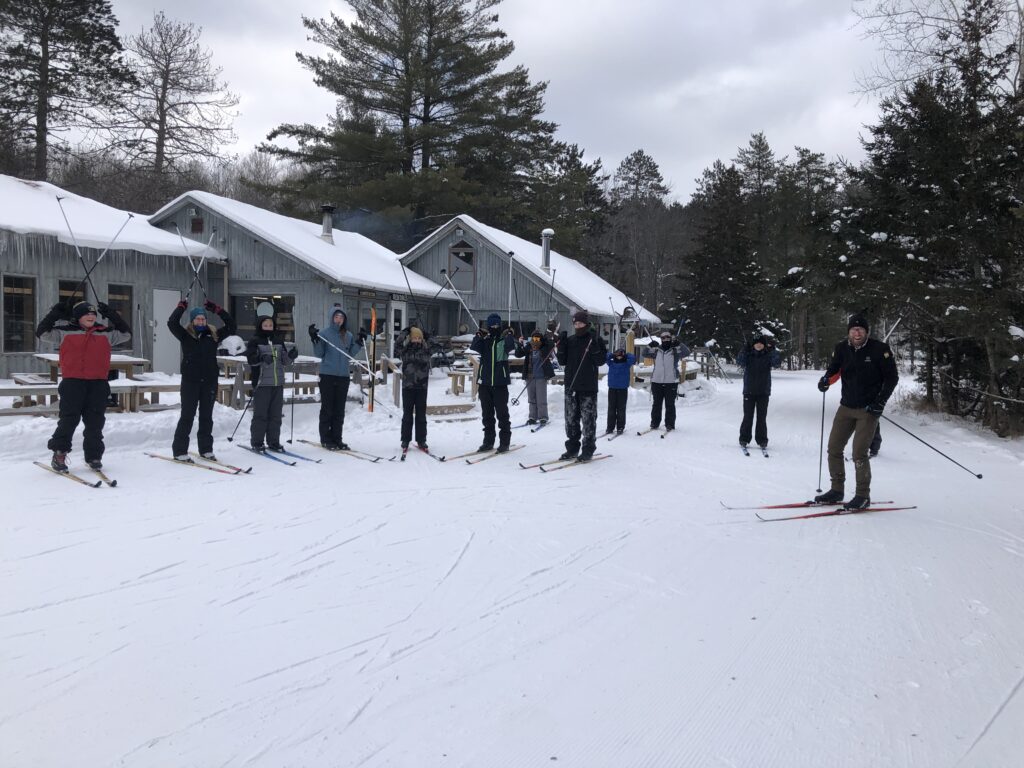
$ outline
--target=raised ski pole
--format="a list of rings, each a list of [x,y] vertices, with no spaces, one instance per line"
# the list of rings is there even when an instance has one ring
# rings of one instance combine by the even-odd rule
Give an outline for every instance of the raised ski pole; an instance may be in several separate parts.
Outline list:
[[[99,296],[91,279],[90,275],[90,271],[81,252],[67,216],[62,204],[63,197],[56,196],[57,202],[72,240],[72,243],[85,274],[83,285],[87,282],[93,292],[95,301],[99,302]]]
[[[880,418],[883,418],[926,446],[930,448],[957,466],[972,474],[978,479],[982,479],[983,475],[967,468],[925,441],[898,423],[883,414]]]
[[[204,300],[208,299],[207,291],[203,282],[199,276],[198,268],[193,262],[190,254],[186,245],[182,234],[176,222],[174,225],[181,242],[187,259],[194,273],[193,284],[198,281],[203,292]],[[188,295],[191,294],[192,287],[190,285]],[[211,241],[214,233],[211,233]],[[201,258],[200,265],[203,263]]]
[[[87,280],[90,280],[90,276],[102,261],[119,236],[130,220],[134,218],[134,214],[128,213],[125,221],[121,226],[107,245],[98,257],[96,261],[87,271],[85,277],[72,294],[72,299],[78,291],[83,289]]]
[[[822,474],[823,450],[823,441],[825,417],[825,397],[826,393],[822,391],[822,404],[821,427],[821,431],[819,447],[819,473],[817,491],[822,492],[821,484]]]
[[[412,290],[408,275],[403,263],[399,259],[399,263],[402,269],[403,275],[408,288],[410,296],[416,309],[417,315],[417,320],[420,324],[421,330],[423,329],[422,326],[424,316],[416,298]]]

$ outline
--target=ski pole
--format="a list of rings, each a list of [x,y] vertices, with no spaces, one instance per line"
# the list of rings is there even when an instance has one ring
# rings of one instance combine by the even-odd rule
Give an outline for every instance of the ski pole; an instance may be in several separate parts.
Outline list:
[[[81,252],[67,216],[62,204],[63,197],[56,196],[57,202],[71,237],[73,246],[85,273],[85,278],[83,282],[83,288],[86,281],[92,289],[94,295],[94,299],[98,302],[99,296],[89,274],[89,269]]]
[[[402,269],[403,275],[408,288],[410,296],[416,308],[417,316],[417,321],[420,323],[424,322],[424,316],[416,298],[412,290],[408,275],[403,263],[399,259],[399,263]]]
[[[293,444],[294,432],[294,416],[295,410],[296,390],[295,386],[296,378],[296,373],[293,369],[292,374],[292,378],[293,384],[292,391],[290,415],[290,438],[286,441],[290,444]]]
[[[526,390],[528,386],[528,380],[522,390],[511,401],[512,405],[517,406],[523,394]],[[542,372],[544,364],[550,361],[552,356],[557,349],[557,342],[552,348],[551,352],[547,354],[541,364]],[[525,378],[525,369],[526,365],[524,359],[524,380]],[[527,350],[528,355],[531,350]]]
[[[817,492],[822,492],[821,484],[822,476],[823,448],[824,425],[825,421],[825,392],[822,392],[822,399],[821,431],[819,447],[819,474]]]
[[[193,262],[190,254],[186,245],[182,234],[176,222],[174,225],[181,241],[187,259],[194,273],[193,284],[198,281],[203,292],[204,300],[208,299],[207,291],[203,282],[199,276],[198,268]],[[212,238],[215,232],[212,232],[210,242],[212,242]],[[192,289],[190,286],[189,295],[190,295]],[[202,258],[200,264],[202,263]]]
[[[441,288],[436,292],[432,298],[436,300],[440,294],[446,287],[442,284]],[[460,269],[461,268],[457,266],[455,270],[452,273],[453,278],[457,274]],[[446,270],[441,270],[443,274]]]
[[[92,273],[98,266],[119,236],[130,220],[134,218],[134,214],[128,213],[125,221],[98,257],[96,261],[88,270],[85,277],[72,294],[72,299],[78,291],[83,289],[86,281],[89,280]]]
[[[473,314],[462,297],[460,293],[453,284],[445,269],[441,269],[441,273],[450,288],[456,295],[462,306],[466,311],[471,322],[473,319]]]
[[[364,363],[346,352],[326,338],[321,333],[317,333],[318,338],[350,360],[353,363],[369,373],[371,372],[368,360]],[[364,353],[366,350],[366,345],[363,343]]]
[[[239,428],[244,417],[254,399],[255,391],[248,399],[241,415],[231,435],[227,438],[228,442],[233,442],[234,437],[236,433]]]
[[[978,479],[982,479],[983,475],[979,473],[976,473],[959,463],[947,455],[908,430],[890,418],[883,414],[881,418],[896,426],[909,435],[933,450],[957,466],[972,474]]]

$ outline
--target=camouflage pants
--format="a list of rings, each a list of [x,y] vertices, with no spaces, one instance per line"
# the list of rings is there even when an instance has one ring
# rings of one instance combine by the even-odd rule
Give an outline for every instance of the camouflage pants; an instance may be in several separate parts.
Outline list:
[[[565,427],[567,439],[565,443],[567,451],[572,453],[579,452],[581,448],[584,453],[592,454],[596,446],[597,392],[573,392],[565,394]]]

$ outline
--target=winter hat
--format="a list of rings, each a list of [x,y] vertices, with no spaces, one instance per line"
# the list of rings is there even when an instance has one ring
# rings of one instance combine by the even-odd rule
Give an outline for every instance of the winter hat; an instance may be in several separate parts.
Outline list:
[[[82,301],[75,304],[73,308],[73,316],[75,320],[80,320],[85,314],[96,314],[97,312],[96,308],[91,304],[85,301]]]
[[[194,321],[196,317],[201,315],[206,317],[206,312],[204,308],[199,306],[192,308],[189,312],[189,316],[190,322]]]
[[[422,342],[424,338],[422,330],[417,327],[413,326],[409,330],[409,338],[411,341]]]
[[[614,355],[616,357],[624,357],[626,354],[626,350],[624,347],[620,347],[615,350]]]
[[[760,333],[756,333],[751,340],[751,346],[759,343],[767,345],[767,340],[765,336]]]
[[[590,322],[589,314],[587,310],[582,309],[573,314],[573,322],[588,323]]]
[[[486,324],[488,328],[496,327],[500,327],[501,323],[500,315],[496,313],[491,313],[487,318]]]
[[[556,330],[557,326],[557,324],[554,320],[550,320],[547,325],[547,329],[552,332]]]
[[[867,333],[869,330],[869,325],[866,319],[863,315],[858,313],[851,316],[848,323],[848,330],[857,327],[864,329]]]
[[[272,316],[263,315],[257,317],[256,327],[257,333],[262,331],[263,322],[266,320],[270,320],[272,324],[271,333],[276,329],[276,322]]]

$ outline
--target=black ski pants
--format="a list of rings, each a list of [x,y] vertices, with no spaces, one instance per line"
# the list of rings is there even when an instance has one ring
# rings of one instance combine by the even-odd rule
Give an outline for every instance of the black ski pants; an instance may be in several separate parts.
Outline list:
[[[105,422],[105,412],[110,394],[110,387],[106,380],[65,379],[58,385],[59,407],[58,424],[47,445],[49,451],[71,452],[73,435],[80,421],[84,423],[83,440],[84,457],[86,461],[98,460],[102,458],[105,449],[102,432]]]
[[[664,417],[666,429],[675,429],[676,415],[675,401],[678,394],[678,383],[657,383],[651,382],[651,388],[653,402],[651,416],[651,427],[656,429],[661,425],[662,417],[662,408],[664,404]]]
[[[172,442],[172,454],[176,456],[187,454],[191,432],[197,410],[199,415],[197,439],[199,453],[208,453],[213,451],[213,411],[218,385],[217,380],[194,380],[183,378],[181,382],[181,412]]]
[[[401,427],[401,441],[404,447],[411,441],[415,423],[415,439],[417,443],[426,444],[427,440],[427,432],[426,409],[428,391],[426,387],[413,387],[411,388],[403,388],[402,393],[403,415]]]
[[[756,413],[756,426],[754,430],[754,437],[758,446],[765,447],[768,443],[768,438],[766,418],[769,399],[769,395],[743,395],[743,417],[740,428],[739,441],[744,444],[748,444],[751,440],[751,429]]]
[[[624,388],[608,388],[608,404],[606,432],[619,431],[624,431],[626,423],[626,409],[628,397],[628,389]]]
[[[339,445],[342,441],[346,402],[351,378],[324,374],[320,374],[319,385],[321,404],[319,419],[319,431],[321,444],[329,445]]]
[[[498,386],[479,385],[479,397],[482,411],[483,435],[483,444],[493,446],[495,439],[495,419],[498,424],[498,437],[500,445],[509,445],[511,438],[511,426],[508,407],[509,395],[508,385]]]
[[[277,386],[257,387],[253,395],[252,409],[253,413],[250,433],[252,447],[264,446],[264,439],[267,445],[276,446],[280,445],[280,436],[283,413],[283,387]]]

